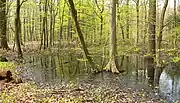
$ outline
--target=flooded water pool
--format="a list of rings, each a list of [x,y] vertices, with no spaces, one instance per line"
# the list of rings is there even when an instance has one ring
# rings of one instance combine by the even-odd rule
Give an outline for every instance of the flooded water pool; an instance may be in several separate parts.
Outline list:
[[[155,96],[161,96],[167,99],[172,102],[180,101],[180,67],[179,63],[173,63],[164,68],[156,68],[151,64],[148,63],[145,58],[138,55],[126,56],[118,56],[119,62],[119,67],[126,71],[122,74],[114,74],[107,72],[103,72],[93,73],[89,65],[85,59],[83,59],[83,55],[80,54],[76,55],[73,53],[64,52],[66,53],[47,54],[37,55],[30,55],[26,56],[24,61],[25,65],[23,71],[21,71],[21,75],[24,80],[29,81],[33,81],[39,85],[39,86],[51,88],[58,88],[61,84],[61,86],[73,82],[74,84],[79,86],[87,84],[91,84],[98,87],[102,86],[106,86],[124,88],[124,87],[131,88],[135,90],[143,90]],[[95,62],[97,66],[102,67],[107,63],[106,59],[98,55],[93,57]]]

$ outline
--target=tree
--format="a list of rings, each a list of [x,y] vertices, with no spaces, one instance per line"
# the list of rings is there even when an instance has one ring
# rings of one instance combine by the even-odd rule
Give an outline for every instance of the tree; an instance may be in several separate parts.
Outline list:
[[[102,7],[100,8],[98,4],[98,2],[99,1],[95,0],[96,5],[100,13],[100,17],[98,14],[98,16],[100,19],[100,37],[99,41],[100,39],[99,43],[101,44],[102,37],[103,33],[103,19],[104,5],[104,0],[102,0]]]
[[[110,44],[110,47],[109,52],[110,50],[109,58],[110,56],[109,61],[109,62],[105,68],[107,71],[110,71],[114,73],[119,73],[118,68],[118,62],[116,57],[117,51],[116,36],[116,0],[112,0],[112,7],[111,22],[111,33],[110,38],[110,42],[109,46]]]
[[[0,36],[1,40],[0,39],[1,43],[0,41],[0,48],[1,46],[4,50],[5,47],[5,49],[9,49],[7,42],[6,32],[7,30],[7,24],[6,9],[6,0],[0,0],[0,34],[1,38]]]
[[[48,13],[47,15],[48,9],[48,0],[45,0],[44,11],[45,16],[43,18],[43,27],[44,41],[44,48],[45,50],[47,46],[48,48],[48,24],[47,17]]]
[[[143,40],[144,45],[146,43],[147,31],[147,4],[148,0],[144,0],[144,13],[145,11],[144,16],[144,27]]]
[[[18,54],[18,57],[21,58],[23,57],[20,43],[20,33],[21,29],[20,22],[20,11],[21,5],[24,4],[22,3],[26,1],[23,1],[20,5],[20,0],[17,0],[16,4],[17,2],[16,7],[17,5],[16,10],[15,24],[15,40]]]
[[[127,17],[126,21],[127,25],[126,23],[127,27],[126,25],[126,30],[127,36],[126,34],[128,40],[129,38],[129,19],[130,21],[129,17],[129,13],[130,15],[129,10],[129,0],[126,0],[127,10],[127,15],[126,13]]]
[[[40,13],[39,18],[40,26],[39,33],[40,31],[40,36],[41,40],[39,41],[41,41],[40,46],[40,50],[41,50],[43,43],[43,34],[42,30],[44,27],[43,28],[41,24],[43,20],[42,19],[42,14],[41,16],[42,10],[42,1],[40,0],[39,3],[39,11]]]
[[[135,27],[137,27],[136,40],[136,46],[139,42],[139,0],[137,0],[136,3],[136,7],[137,19],[137,26]]]
[[[83,34],[80,27],[79,23],[77,19],[77,10],[75,8],[73,0],[68,0],[71,10],[72,17],[74,20],[76,29],[78,33],[78,36],[80,40],[83,50],[88,61],[93,69],[95,69],[95,66],[93,61],[91,57],[90,56],[89,52],[86,46],[84,39]]]
[[[71,14],[70,8],[68,11],[68,34],[67,32],[68,36],[67,34],[68,41],[71,41],[72,39],[72,31],[71,33],[72,29],[72,25]]]
[[[65,5],[66,1],[65,0],[63,6],[62,11],[62,15],[60,15],[60,25],[59,38],[59,47],[61,43],[61,40],[63,37],[62,33],[63,35],[63,31],[64,19]]]
[[[163,37],[162,32],[163,34],[164,20],[165,14],[168,3],[169,0],[165,0],[164,5],[162,9],[162,11],[160,19],[159,29],[159,33],[157,34],[159,34],[157,40],[157,53],[156,54],[157,66],[160,66],[161,65],[160,58],[161,45],[162,39],[162,35]]]
[[[149,0],[149,9],[148,13],[149,11],[148,26],[148,51],[150,55],[150,56],[154,56],[155,55],[155,51],[156,37],[155,38],[156,32],[156,0]]]
[[[174,28],[176,28],[176,24],[177,20],[176,19],[176,0],[174,0]],[[175,40],[174,47],[177,47],[177,33],[175,29],[175,36],[176,36]]]

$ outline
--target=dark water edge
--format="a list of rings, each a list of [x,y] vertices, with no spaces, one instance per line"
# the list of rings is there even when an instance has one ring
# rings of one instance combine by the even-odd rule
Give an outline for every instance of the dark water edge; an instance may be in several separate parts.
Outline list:
[[[85,59],[83,59],[83,55],[69,52],[62,52],[60,53],[55,53],[35,55],[27,55],[24,61],[25,65],[20,69],[21,73],[21,77],[26,81],[34,81],[38,85],[43,88],[53,88],[57,89],[67,85],[73,84],[79,87],[82,87],[86,85],[92,85],[95,87],[101,87],[105,86],[113,88],[117,88],[121,89],[128,88],[132,89],[136,91],[144,91],[149,95],[155,98],[161,98],[166,99],[170,102],[175,102],[180,101],[180,63],[170,63],[167,67],[159,69],[151,68],[148,67],[147,62],[144,57],[138,55],[126,56],[118,56],[120,68],[126,71],[122,74],[114,74],[107,72],[93,73],[89,66],[89,65]],[[93,57],[96,64],[103,68],[103,65],[107,64],[107,59],[98,55],[96,55]]]

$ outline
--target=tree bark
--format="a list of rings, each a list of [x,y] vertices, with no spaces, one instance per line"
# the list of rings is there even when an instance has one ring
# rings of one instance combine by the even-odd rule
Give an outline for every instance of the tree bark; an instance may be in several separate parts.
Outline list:
[[[103,32],[103,19],[104,5],[104,0],[102,0],[102,8],[99,7],[97,0],[95,0],[96,4],[97,7],[100,13],[100,18],[99,16],[100,20],[100,35],[99,44],[101,45],[102,38]]]
[[[176,0],[174,0],[174,24],[175,36],[174,47],[177,47],[177,39],[178,35],[176,31],[176,20],[177,22],[176,17],[177,19],[176,14]]]
[[[45,27],[46,33],[46,47],[48,47],[50,45],[48,44],[49,38],[48,25],[48,0],[46,0],[45,3],[45,19],[46,29]]]
[[[144,27],[143,40],[144,45],[146,43],[147,31],[147,2],[148,1],[144,0],[144,4],[145,2],[144,7],[144,13],[145,11],[144,15],[145,13],[144,18]]]
[[[157,39],[157,53],[156,54],[157,66],[161,66],[160,53],[161,49],[162,35],[163,37],[162,32],[163,34],[164,20],[165,14],[168,3],[169,0],[165,0],[164,5],[162,9],[161,17],[160,18],[159,31],[159,35]]]
[[[42,26],[43,30],[43,48],[46,49],[46,34],[47,36],[46,32],[47,34],[46,29],[46,13],[45,16],[44,16],[42,21],[43,23],[43,28]],[[43,8],[45,13],[45,6]]]
[[[114,73],[119,73],[118,68],[118,62],[116,56],[117,52],[116,37],[116,0],[112,0],[112,11],[111,18],[112,16],[111,21],[111,28],[110,43],[110,52],[109,56],[110,56],[109,62],[105,68],[107,71],[110,71]]]
[[[65,3],[64,1],[63,7],[62,14],[60,18],[61,23],[60,21],[60,27],[59,40],[59,46],[62,38],[63,40],[63,34],[62,36],[63,30],[64,18],[65,7]]]
[[[53,33],[53,0],[51,0],[50,3],[50,46],[52,46],[52,41],[53,37],[52,39]]]
[[[156,39],[155,34],[156,36],[156,0],[149,0],[149,11],[148,26],[148,51],[150,55],[150,56],[154,56],[156,51],[154,50],[156,49],[155,46],[156,42],[155,44]]]
[[[16,9],[16,13],[15,24],[15,37],[16,45],[19,59],[20,58],[22,58],[23,57],[21,49],[20,40],[20,30],[21,32],[20,28],[21,30],[20,23],[20,8],[21,4],[20,6],[20,0],[17,0],[17,4],[15,5],[17,5]]]
[[[127,14],[126,21],[126,26],[127,24],[126,29],[126,36],[128,40],[129,38],[129,0],[126,1],[127,8],[127,12],[126,16]]]
[[[26,11],[24,10],[23,9],[24,13],[23,24],[23,28],[24,40],[24,44],[25,46],[26,38],[26,25],[25,27],[26,23]]]
[[[7,36],[6,38],[7,30],[7,24],[6,9],[6,0],[0,0],[0,37],[1,35],[0,39],[1,38],[0,42],[1,40],[0,44],[0,48],[7,49],[9,49],[9,47],[7,43]]]
[[[79,23],[77,19],[77,10],[75,8],[73,0],[68,0],[68,1],[70,5],[72,17],[74,20],[75,24],[78,34],[82,47],[84,51],[86,57],[92,68],[95,69],[95,65],[91,57],[90,56],[89,52],[86,46],[84,39],[83,34],[80,27]]]
[[[68,37],[67,35],[68,41],[71,41],[72,39],[72,25],[71,21],[72,21],[70,16],[71,14],[70,8],[68,11]]]
[[[137,23],[136,27],[137,27],[136,40],[136,45],[138,45],[139,41],[139,0],[137,0],[136,4],[136,8],[137,18]]]
[[[42,11],[41,0],[40,0],[39,7],[40,14],[39,18],[40,26],[40,32],[39,30],[40,34],[40,39],[41,43],[40,44],[40,48],[39,49],[41,50],[43,43],[43,35],[42,28],[45,28],[43,27],[42,26],[42,14],[41,16]]]
[[[123,20],[122,19],[120,12],[120,3],[118,1],[117,4],[118,9],[116,10],[118,10],[118,14],[117,19],[119,21]],[[124,27],[122,23],[123,22],[119,22],[120,30],[121,28],[122,37],[123,41],[125,38],[124,31]],[[129,0],[127,0],[127,1],[128,1]]]

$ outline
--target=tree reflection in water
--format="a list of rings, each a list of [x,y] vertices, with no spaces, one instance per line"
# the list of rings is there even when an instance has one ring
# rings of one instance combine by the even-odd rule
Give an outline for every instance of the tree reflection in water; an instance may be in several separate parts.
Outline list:
[[[27,67],[32,69],[34,81],[41,84],[43,83],[47,83],[47,82],[52,85],[58,84],[61,85],[63,81],[68,82],[72,82],[77,83],[78,86],[80,82],[82,84],[84,83],[82,82],[93,81],[98,81],[98,83],[103,82],[109,82],[108,80],[115,82],[110,84],[122,84],[126,86],[127,87],[138,89],[140,90],[143,89],[149,92],[153,93],[153,89],[159,87],[160,92],[164,95],[168,97],[171,101],[180,100],[180,70],[178,70],[180,66],[178,65],[170,65],[163,70],[163,68],[155,68],[154,62],[153,58],[145,58],[137,55],[133,56],[119,56],[119,67],[126,71],[122,74],[124,75],[120,75],[117,77],[121,81],[114,81],[114,75],[112,79],[111,76],[107,78],[107,75],[109,75],[109,73],[105,72],[100,75],[95,74],[91,73],[91,70],[89,64],[84,60],[83,59],[83,55],[76,55],[68,53],[64,53],[63,55],[58,54],[54,55],[51,54],[38,56],[31,56],[29,57],[31,66]],[[98,55],[94,57],[94,62],[95,60],[97,64],[102,64],[102,58]],[[108,62],[105,60],[103,60],[104,64]],[[94,83],[96,82],[91,82]]]

